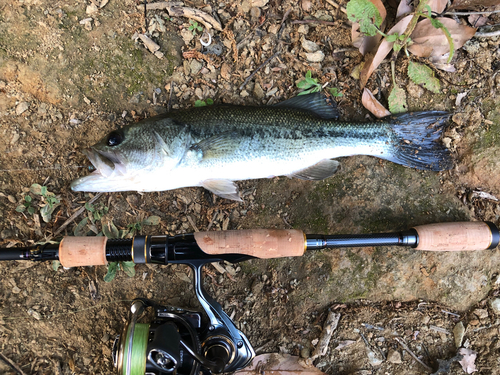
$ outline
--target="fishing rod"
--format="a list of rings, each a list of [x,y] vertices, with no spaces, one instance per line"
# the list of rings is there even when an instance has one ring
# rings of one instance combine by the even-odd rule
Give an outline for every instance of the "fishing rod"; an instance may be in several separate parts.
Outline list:
[[[493,249],[498,246],[500,239],[499,229],[492,222],[454,222],[416,226],[403,232],[348,235],[320,235],[306,234],[301,230],[263,229],[200,232],[170,236],[136,236],[131,239],[108,239],[104,237],[66,237],[58,244],[48,244],[16,248],[0,249],[0,261],[15,260],[47,261],[59,260],[64,267],[105,265],[109,262],[126,261],[163,264],[180,263],[189,265],[193,270],[194,291],[205,313],[158,305],[153,301],[145,299],[135,299],[130,308],[130,317],[121,335],[116,338],[113,350],[113,361],[119,375],[195,375],[201,371],[214,374],[233,372],[248,366],[256,354],[247,338],[235,325],[216,300],[208,295],[202,286],[202,267],[207,263],[225,260],[234,263],[254,258],[270,258],[302,256],[304,251],[351,247],[386,246],[402,246],[424,251],[468,251]],[[147,308],[154,308],[154,320],[149,323],[138,323],[139,319]]]

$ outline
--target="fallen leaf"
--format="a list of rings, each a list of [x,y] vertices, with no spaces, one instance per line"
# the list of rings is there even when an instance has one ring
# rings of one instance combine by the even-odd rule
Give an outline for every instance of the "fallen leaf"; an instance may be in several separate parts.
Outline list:
[[[362,97],[362,105],[378,118],[382,118],[391,115],[391,113],[379,102],[377,100],[373,95],[369,89],[365,88],[364,89]]]
[[[389,42],[384,38],[373,57],[367,59],[360,74],[361,87],[365,86],[369,78],[375,69],[376,69],[389,53],[392,49],[394,42]],[[391,35],[397,32],[399,34],[403,34],[411,20],[413,16],[409,15],[400,20],[394,27],[389,30],[388,35]]]
[[[428,3],[432,11],[437,13],[440,14],[445,10],[447,5],[448,5],[448,0],[430,0]]]
[[[438,56],[443,55],[450,52],[450,46],[445,34],[442,30],[434,27],[429,19],[425,19],[419,22],[418,22],[411,36],[412,43],[408,48],[408,50],[417,56],[421,57]],[[451,18],[444,17],[436,18],[444,25],[451,35],[454,45],[454,49],[456,50],[461,47],[470,39],[474,36],[476,29],[465,25],[461,25]]]
[[[495,6],[500,4],[500,0],[455,0],[452,5],[448,8],[449,12],[451,10],[476,10],[479,6],[484,7]]]
[[[263,354],[254,358],[250,366],[246,367],[246,368],[235,372],[234,375],[260,375],[264,374],[281,375],[322,375],[324,373],[312,365],[308,366],[305,362],[298,357],[285,354],[283,355],[274,353],[272,354]]]
[[[476,352],[470,349],[462,348],[460,348],[459,353],[463,356],[462,359],[458,361],[461,365],[463,370],[468,374],[472,374],[474,372],[478,371],[475,365],[475,361],[477,356]]]
[[[388,101],[390,112],[394,114],[408,112],[408,107],[406,99],[406,93],[403,89],[396,85],[392,90],[388,98]]]
[[[408,75],[411,80],[415,83],[419,85],[423,85],[427,89],[435,93],[440,93],[440,83],[438,79],[434,76],[434,72],[426,65],[410,61],[408,68]]]
[[[398,7],[396,17],[397,18],[401,17],[410,13],[413,11],[413,6],[410,4],[414,1],[410,0],[401,0],[401,1]]]

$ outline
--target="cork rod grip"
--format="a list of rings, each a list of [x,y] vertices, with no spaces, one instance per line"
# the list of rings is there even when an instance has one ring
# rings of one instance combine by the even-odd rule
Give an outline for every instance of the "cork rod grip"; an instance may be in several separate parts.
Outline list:
[[[98,237],[64,237],[59,246],[59,262],[65,267],[73,267],[88,266],[103,265],[107,265],[106,254],[106,244],[107,238],[103,236]]]
[[[449,223],[443,223],[418,226],[414,227],[418,234],[419,241],[416,250],[439,251],[467,251],[493,249],[498,245],[498,230],[492,223],[478,222],[453,222]]]
[[[195,240],[202,251],[210,255],[221,254],[242,254],[260,258],[272,258],[296,256],[303,256],[305,249],[305,236],[303,232],[299,230],[279,230],[255,229],[253,230],[234,230],[226,231],[198,232],[194,233]]]

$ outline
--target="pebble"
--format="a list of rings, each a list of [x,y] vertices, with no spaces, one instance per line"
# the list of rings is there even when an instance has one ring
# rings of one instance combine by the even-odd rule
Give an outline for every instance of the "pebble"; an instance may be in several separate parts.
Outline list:
[[[309,25],[300,25],[298,29],[298,33],[303,34],[307,34],[309,31]]]
[[[258,83],[257,82],[254,86],[254,88],[253,92],[254,96],[261,100],[262,99],[265,97],[265,94],[260,84]]]
[[[203,64],[197,60],[196,59],[192,59],[190,63],[190,68],[192,76],[193,75],[197,74],[201,69],[203,66]]]
[[[465,334],[465,328],[462,322],[460,320],[460,322],[456,324],[453,330],[453,331],[455,342],[456,347],[459,348],[462,346],[463,338]]]
[[[475,309],[473,312],[473,314],[477,316],[480,319],[486,319],[488,317],[488,313],[487,310],[483,309]]]
[[[16,108],[16,114],[19,115],[20,115],[25,112],[29,108],[29,104],[28,103],[23,101],[18,104]]]
[[[387,355],[387,361],[394,364],[401,364],[402,362],[401,355],[399,351],[394,350],[390,349]]]
[[[492,309],[495,314],[500,315],[500,298],[496,298],[490,301],[490,305]]]
[[[257,7],[252,7],[250,10],[250,14],[253,20],[258,20],[261,15],[261,9]]]
[[[320,50],[313,53],[306,53],[306,58],[308,61],[313,63],[317,62],[321,62],[323,61],[325,57],[324,53]]]
[[[306,52],[313,53],[318,51],[319,50],[319,46],[314,42],[311,41],[304,38],[302,38],[302,43],[301,41],[302,47]]]

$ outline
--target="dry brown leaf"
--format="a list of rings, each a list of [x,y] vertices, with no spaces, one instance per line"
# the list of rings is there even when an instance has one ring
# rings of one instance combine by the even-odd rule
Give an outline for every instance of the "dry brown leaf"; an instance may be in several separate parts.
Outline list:
[[[432,11],[437,13],[440,14],[445,10],[447,5],[448,5],[448,0],[430,0],[428,3],[428,4],[431,8]]]
[[[401,17],[410,13],[413,11],[413,6],[409,4],[413,2],[412,0],[401,0],[401,1],[398,7],[396,17],[397,18]]]
[[[362,105],[378,118],[382,118],[391,115],[391,114],[373,95],[369,89],[365,88],[364,89],[362,97]]]
[[[359,24],[355,22],[352,26],[351,31],[352,44],[357,48],[359,48],[360,53],[364,55],[368,53],[373,52],[383,36],[380,34],[373,36],[366,36],[362,35],[359,31]],[[380,0],[370,0],[376,7],[379,12],[381,16],[383,21],[380,28],[384,32],[386,25],[386,18],[387,14],[386,10],[384,6]]]
[[[221,74],[222,78],[229,81],[231,76],[231,68],[228,63],[223,63],[221,67]]]
[[[373,72],[380,64],[390,52],[392,49],[394,42],[388,42],[385,38],[378,48],[376,53],[371,59],[369,56],[364,65],[360,75],[361,87],[365,86],[369,78]],[[391,28],[387,34],[390,35],[396,33],[403,34],[411,20],[413,16],[409,15],[400,20],[393,28]]]
[[[450,52],[449,43],[443,31],[432,26],[431,21],[427,19],[424,19],[417,24],[411,36],[413,43],[408,49],[414,54],[419,57],[440,56]],[[451,18],[441,17],[442,18],[437,18],[448,30],[453,40],[455,50],[463,46],[463,44],[474,36],[476,29],[468,26],[459,24]]]
[[[500,0],[455,0],[451,6],[448,10],[476,10],[480,7],[488,7],[493,6],[500,5]]]
[[[305,362],[298,357],[285,354],[286,355],[276,354],[263,354],[254,358],[251,365],[241,370],[235,372],[234,375],[260,375],[264,374],[283,375],[323,375],[325,374],[314,366],[308,366]]]

